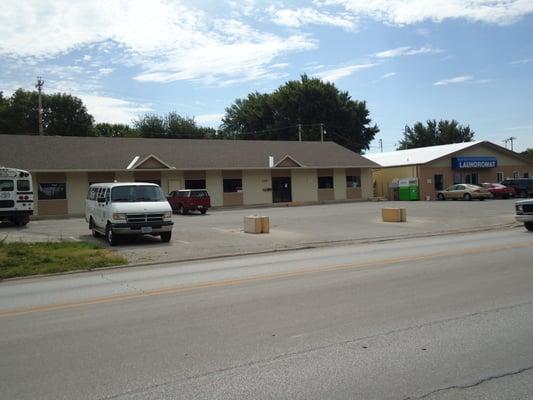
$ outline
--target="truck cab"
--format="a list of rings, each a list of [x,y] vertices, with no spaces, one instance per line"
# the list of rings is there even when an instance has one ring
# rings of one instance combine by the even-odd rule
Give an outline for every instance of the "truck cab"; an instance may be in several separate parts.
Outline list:
[[[515,217],[516,221],[524,223],[525,228],[529,231],[533,231],[533,199],[525,199],[527,200],[516,201],[515,206],[516,215]]]

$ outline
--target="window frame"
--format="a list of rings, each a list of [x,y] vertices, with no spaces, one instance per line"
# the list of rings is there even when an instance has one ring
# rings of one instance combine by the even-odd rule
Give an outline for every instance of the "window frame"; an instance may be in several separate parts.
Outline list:
[[[51,181],[49,182],[39,182],[37,191],[38,199],[39,201],[62,200],[67,200],[67,186],[66,182],[55,182]],[[56,185],[47,187],[52,188],[62,187],[64,190],[59,191],[62,195],[62,197],[51,197],[45,193],[42,189],[43,185]],[[57,191],[53,190],[52,194]]]
[[[334,189],[334,177],[332,176],[319,176],[317,180],[318,189],[326,189],[331,190],[329,189]],[[324,182],[324,180],[331,181],[331,186],[329,187],[322,187]]]

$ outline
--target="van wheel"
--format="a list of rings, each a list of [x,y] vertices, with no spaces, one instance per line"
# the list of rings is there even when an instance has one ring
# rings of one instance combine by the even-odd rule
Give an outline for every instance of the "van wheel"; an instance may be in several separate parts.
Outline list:
[[[182,204],[179,209],[179,213],[183,215],[186,215],[188,213],[187,209],[184,208]]]
[[[164,232],[160,234],[161,238],[161,241],[167,243],[171,240],[171,237],[172,233],[170,232]]]
[[[89,229],[91,229],[93,238],[94,237],[97,238],[101,236],[99,232],[95,229],[95,225],[93,220],[91,216],[89,223]]]
[[[463,198],[466,201],[470,201],[472,200],[472,196],[468,193],[466,193]]]
[[[118,243],[117,239],[117,235],[113,232],[112,227],[108,225],[106,229],[106,238],[110,246],[114,246]]]
[[[206,214],[207,210],[203,209],[199,211],[202,213],[200,214]]]
[[[533,231],[533,222],[525,222],[524,224],[525,228],[529,231]]]

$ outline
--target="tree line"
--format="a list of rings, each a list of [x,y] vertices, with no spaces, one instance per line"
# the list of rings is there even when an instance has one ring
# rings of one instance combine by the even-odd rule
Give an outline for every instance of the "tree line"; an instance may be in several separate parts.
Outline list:
[[[372,123],[366,102],[353,99],[347,91],[341,91],[332,83],[309,77],[304,74],[297,80],[288,81],[271,93],[252,92],[242,99],[236,99],[234,103],[225,109],[225,114],[218,129],[199,126],[193,117],[183,116],[173,111],[163,115],[149,113],[140,116],[129,125],[117,123],[97,123],[79,98],[66,93],[42,94],[43,114],[43,132],[50,135],[160,138],[215,139],[270,140],[320,140],[333,141],[359,153],[369,149],[369,145],[379,131],[378,125]],[[19,89],[7,98],[0,91],[0,134],[33,134],[39,131],[38,120],[38,92]],[[474,140],[474,133],[469,126],[464,126],[453,120],[428,120],[425,124],[419,121],[412,126],[406,125],[397,149],[404,149]]]

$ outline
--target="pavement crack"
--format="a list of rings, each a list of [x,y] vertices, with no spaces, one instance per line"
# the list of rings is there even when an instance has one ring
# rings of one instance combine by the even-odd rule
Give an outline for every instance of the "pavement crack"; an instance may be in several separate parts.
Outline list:
[[[410,396],[403,399],[404,400],[420,400],[441,392],[451,390],[463,390],[468,389],[479,386],[487,382],[511,376],[515,376],[530,370],[533,370],[533,366],[529,366],[518,370],[490,376],[485,378],[480,379],[470,384],[462,385],[452,385],[444,388],[440,388],[424,394],[420,396]]]
[[[205,372],[174,379],[167,380],[167,381],[146,386],[138,389],[120,393],[106,397],[103,397],[98,400],[106,400],[117,399],[134,394],[138,394],[170,385],[177,384],[226,373],[228,372],[250,367],[271,364],[278,361],[289,359],[296,356],[313,353],[323,350],[341,346],[348,346],[358,342],[371,340],[376,338],[385,337],[399,333],[422,329],[427,327],[471,318],[481,315],[499,312],[525,306],[532,305],[533,301],[530,301],[486,310],[473,313],[401,328],[366,336],[354,338],[339,342],[332,343],[292,352],[281,354],[267,358],[255,360]],[[510,375],[518,374],[533,368],[532,366],[510,373],[483,379],[475,384],[479,385],[489,380]],[[425,397],[408,397],[403,400],[415,400],[422,399]],[[449,388],[439,389],[437,391],[452,389],[456,386],[450,386]],[[434,391],[423,396],[428,396],[436,391]],[[463,387],[457,386],[460,390]],[[464,387],[467,388],[474,385]]]
[[[141,289],[122,281],[116,281],[106,276],[102,273],[103,274],[100,274],[101,279],[120,286],[129,290],[131,290],[144,294],[149,294],[145,290]]]

